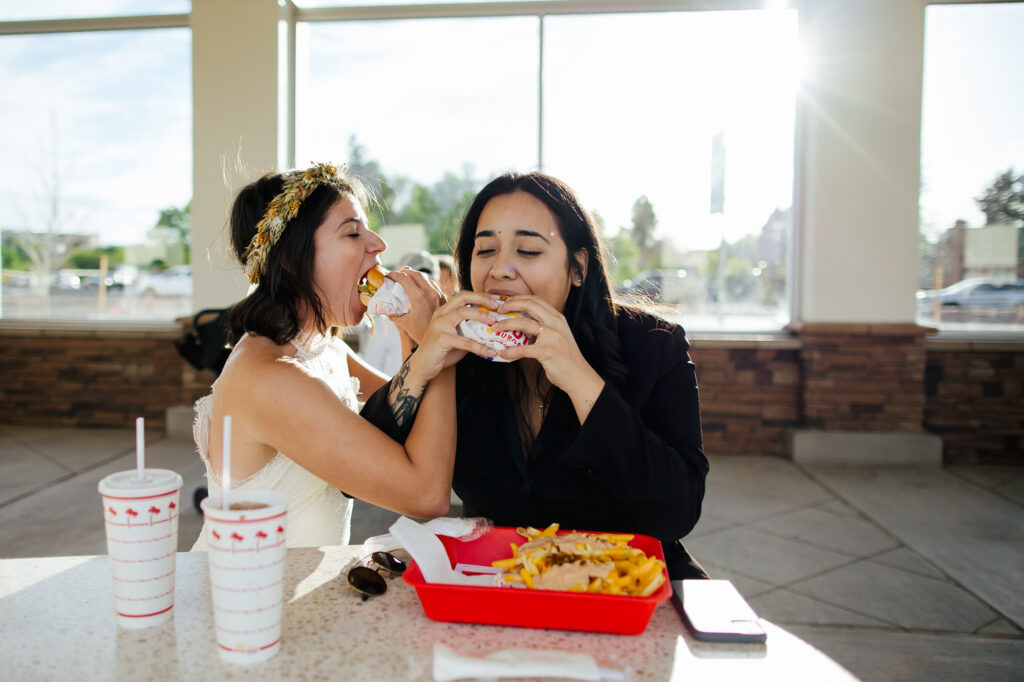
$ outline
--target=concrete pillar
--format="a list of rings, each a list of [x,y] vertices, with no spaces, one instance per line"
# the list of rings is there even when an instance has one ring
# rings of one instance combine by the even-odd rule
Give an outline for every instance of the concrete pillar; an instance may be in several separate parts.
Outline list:
[[[278,20],[280,11],[277,0],[193,0],[191,16],[193,47],[193,178],[194,194],[191,217],[192,236],[193,308],[224,307],[244,297],[248,283],[230,252],[227,216],[234,195],[240,187],[265,172],[278,170],[279,102],[278,66],[279,62]]]
[[[800,35],[806,51],[807,71],[798,97],[797,200],[798,209],[796,322],[905,323],[914,322],[918,250],[918,207],[925,0],[799,0]]]
[[[925,347],[923,336],[931,330],[915,325],[918,252],[918,213],[925,0],[799,0],[800,35],[806,51],[807,70],[798,96],[796,285],[793,330],[801,339],[802,428],[791,432],[789,454],[795,461],[811,463],[934,465],[942,461],[940,438],[923,432]]]

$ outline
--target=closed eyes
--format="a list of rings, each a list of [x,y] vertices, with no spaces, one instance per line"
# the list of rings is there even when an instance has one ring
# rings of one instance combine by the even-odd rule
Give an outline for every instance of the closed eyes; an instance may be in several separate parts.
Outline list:
[[[527,257],[533,257],[541,255],[542,251],[535,251],[522,249],[518,249],[517,253],[522,256]],[[495,253],[495,249],[478,249],[475,253],[476,256],[487,256]]]

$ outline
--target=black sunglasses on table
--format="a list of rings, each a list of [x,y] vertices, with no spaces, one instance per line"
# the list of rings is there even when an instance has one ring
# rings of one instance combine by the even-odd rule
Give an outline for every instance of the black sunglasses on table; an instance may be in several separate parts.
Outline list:
[[[373,553],[368,557],[374,567],[362,565],[364,560],[358,565],[349,570],[347,577],[348,585],[360,593],[364,602],[371,596],[376,596],[384,594],[387,588],[387,582],[381,574],[382,571],[392,576],[402,575],[407,567],[407,562],[400,559],[390,552],[379,551]]]

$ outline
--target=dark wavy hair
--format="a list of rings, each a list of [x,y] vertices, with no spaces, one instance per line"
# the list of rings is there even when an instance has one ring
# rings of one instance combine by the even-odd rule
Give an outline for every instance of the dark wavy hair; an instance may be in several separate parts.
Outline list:
[[[571,286],[563,313],[585,359],[607,382],[622,387],[627,373],[621,355],[617,331],[617,315],[627,309],[614,301],[606,269],[604,251],[594,221],[582,207],[574,191],[559,179],[537,172],[528,173],[506,172],[488,183],[475,197],[462,222],[455,247],[455,258],[461,289],[472,290],[470,268],[478,222],[486,204],[497,196],[523,191],[543,202],[554,216],[567,250],[566,268],[571,277],[581,276],[575,255],[581,249],[587,253],[587,270],[581,286]]]
[[[272,246],[256,287],[250,294],[232,308],[229,318],[228,343],[234,345],[245,332],[266,336],[279,345],[293,339],[300,331],[302,316],[305,312],[313,317],[317,329],[321,334],[328,331],[324,306],[313,278],[315,254],[314,234],[335,202],[345,196],[350,196],[365,208],[368,194],[358,179],[347,175],[340,183],[320,185],[302,203],[296,216],[288,222],[277,243]],[[267,174],[240,190],[233,203],[229,221],[233,253],[240,264],[245,265],[245,252],[272,199],[284,189],[285,180],[303,171],[292,171],[288,173]]]

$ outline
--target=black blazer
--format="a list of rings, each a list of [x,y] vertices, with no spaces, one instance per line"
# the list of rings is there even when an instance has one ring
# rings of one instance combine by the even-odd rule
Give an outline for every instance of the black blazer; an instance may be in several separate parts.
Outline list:
[[[465,505],[465,515],[490,517],[496,525],[544,527],[556,521],[565,529],[642,533],[662,540],[671,578],[703,577],[678,540],[687,534],[699,519],[708,466],[702,447],[697,382],[683,328],[647,314],[618,317],[619,349],[628,371],[626,385],[621,389],[607,383],[582,426],[566,393],[557,390],[528,458],[524,454],[501,364],[468,355],[457,367],[458,438],[453,487]],[[362,414],[398,440],[402,440],[386,402],[386,387],[373,395]]]

